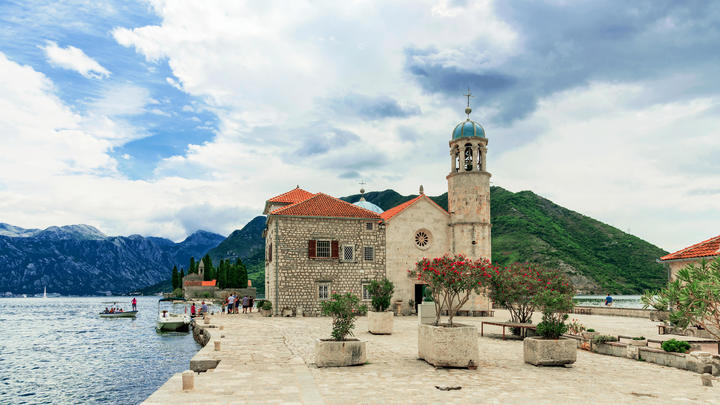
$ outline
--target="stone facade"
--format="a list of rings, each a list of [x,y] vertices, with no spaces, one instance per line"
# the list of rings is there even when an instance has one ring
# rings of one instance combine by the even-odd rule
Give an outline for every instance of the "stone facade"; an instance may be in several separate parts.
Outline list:
[[[265,264],[266,284],[266,299],[272,301],[274,314],[278,314],[284,308],[296,309],[300,307],[305,315],[316,316],[320,314],[320,286],[327,286],[328,297],[333,291],[340,293],[350,292],[362,298],[363,294],[363,284],[385,276],[385,226],[378,224],[378,219],[345,218],[301,217],[269,215],[266,234],[266,260]],[[331,258],[309,257],[309,241],[337,241],[339,257]],[[345,246],[351,246],[354,251],[353,259],[346,261],[343,256]],[[374,254],[372,260],[364,260],[365,247],[372,247]],[[367,230],[368,223],[373,223],[372,230]]]

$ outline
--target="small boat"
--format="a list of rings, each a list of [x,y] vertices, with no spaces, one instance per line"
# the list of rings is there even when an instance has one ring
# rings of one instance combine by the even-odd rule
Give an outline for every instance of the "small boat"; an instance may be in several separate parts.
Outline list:
[[[120,307],[118,306],[119,302],[105,302],[105,304],[112,304],[111,308],[108,311],[107,306],[105,311],[99,313],[100,318],[135,318],[138,312],[137,310],[129,311],[125,311]]]
[[[46,299],[47,297],[46,287],[44,287],[43,297],[41,297]]]
[[[184,298],[172,297],[170,298],[163,298],[158,301],[158,314],[156,324],[156,330],[159,332],[185,332],[189,331],[189,327],[191,322],[191,318],[187,312],[187,307],[185,304],[185,312],[181,314],[171,312],[173,302],[181,302],[186,304],[186,300]],[[167,309],[161,309],[161,303],[170,303]]]

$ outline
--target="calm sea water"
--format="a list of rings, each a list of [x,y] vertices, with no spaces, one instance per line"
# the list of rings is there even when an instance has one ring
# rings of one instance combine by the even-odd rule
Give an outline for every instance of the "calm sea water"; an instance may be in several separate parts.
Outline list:
[[[96,403],[133,404],[143,401],[175,373],[188,369],[190,359],[200,348],[189,333],[159,334],[154,330],[158,297],[138,297],[138,315],[136,319],[100,319],[98,313],[108,305],[103,303],[115,300],[123,303],[126,310],[130,309],[130,297],[62,298],[7,298],[0,299],[0,404],[33,404],[44,403],[63,404]],[[182,312],[182,305],[175,308]]]
[[[610,295],[613,299],[612,307],[629,308],[637,308],[639,309],[643,307],[643,303],[641,301],[641,295]],[[604,302],[606,297],[605,295],[579,295],[572,298],[576,305],[587,306],[604,306]]]

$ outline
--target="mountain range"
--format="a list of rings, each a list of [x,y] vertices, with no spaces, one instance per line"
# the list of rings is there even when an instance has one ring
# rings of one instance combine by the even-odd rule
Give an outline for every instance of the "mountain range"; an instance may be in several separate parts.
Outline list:
[[[45,287],[48,292],[66,295],[89,295],[127,292],[156,283],[169,278],[174,265],[187,267],[191,256],[199,258],[226,238],[221,235],[204,231],[197,231],[178,244],[166,238],[135,236],[107,236],[96,228],[89,225],[52,226],[45,229],[26,229],[0,222],[0,292],[26,293],[31,294],[42,292]]]

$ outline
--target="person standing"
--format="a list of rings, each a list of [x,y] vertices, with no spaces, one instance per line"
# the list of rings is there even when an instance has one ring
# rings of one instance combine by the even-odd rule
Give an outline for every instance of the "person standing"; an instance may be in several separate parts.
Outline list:
[[[208,307],[205,301],[202,301],[202,305],[201,308],[203,315],[206,315],[208,312]]]
[[[610,295],[609,293],[608,293],[605,299],[605,305],[608,306],[612,306],[613,299]]]
[[[254,304],[254,298],[253,296],[249,296],[249,305],[248,303],[249,312],[252,313],[252,311]]]
[[[132,308],[133,311],[137,311],[137,301],[135,297],[133,297],[131,302]]]
[[[193,302],[190,308],[191,313],[191,317],[194,317],[196,314],[196,308],[194,303]]]
[[[242,300],[243,309],[243,313],[247,313],[247,309],[249,301],[249,299],[247,295],[245,295]]]
[[[239,312],[240,299],[239,298],[236,293],[235,295],[234,293],[234,302],[235,300],[234,309],[236,314],[240,313]]]

